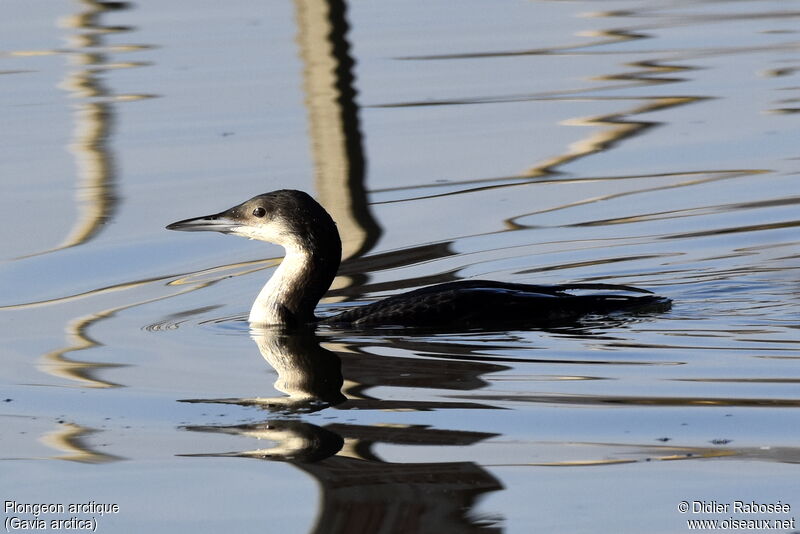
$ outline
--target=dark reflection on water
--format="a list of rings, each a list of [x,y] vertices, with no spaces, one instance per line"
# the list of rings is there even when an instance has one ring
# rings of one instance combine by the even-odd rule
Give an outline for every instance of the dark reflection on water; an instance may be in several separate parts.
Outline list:
[[[502,484],[486,470],[472,462],[393,463],[382,460],[372,448],[378,443],[411,445],[466,446],[491,438],[494,434],[431,429],[425,426],[377,427],[347,424],[333,424],[322,427],[294,420],[272,420],[259,424],[228,426],[188,426],[185,430],[229,434],[272,441],[277,444],[274,448],[204,455],[244,457],[288,462],[310,475],[320,485],[321,497],[314,527],[309,531],[322,533],[391,532],[447,533],[466,532],[501,532],[494,526],[499,518],[481,518],[474,515],[472,509],[480,496],[503,488]]]
[[[340,344],[338,354],[320,346],[320,340],[313,331],[290,332],[279,329],[261,329],[253,331],[252,337],[264,359],[279,374],[273,388],[287,397],[208,399],[191,399],[183,402],[210,402],[262,407],[267,410],[285,413],[309,413],[332,407],[345,410],[378,409],[428,410],[450,408],[492,408],[488,405],[455,401],[429,401],[381,399],[370,393],[371,389],[383,386],[405,388],[431,388],[460,391],[478,390],[488,385],[481,375],[509,369],[507,367],[486,362],[469,362],[454,345],[439,346],[438,349],[453,350],[457,360],[420,359],[394,356],[377,356],[375,349],[384,346],[379,338],[375,338],[378,344],[363,345],[356,343]]]
[[[423,424],[368,425],[336,422],[320,426],[303,418],[326,410],[399,411],[404,413],[434,410],[516,411],[523,415],[526,405],[624,407],[716,409],[745,408],[797,408],[800,404],[798,399],[641,394],[637,395],[510,391],[502,392],[503,382],[584,384],[625,379],[612,368],[629,369],[644,366],[685,366],[689,361],[622,357],[604,351],[592,358],[584,351],[579,359],[565,355],[535,358],[509,355],[518,351],[528,356],[537,349],[522,332],[465,331],[422,336],[400,331],[388,335],[259,329],[250,333],[263,358],[278,374],[274,389],[286,395],[282,397],[195,399],[183,401],[257,407],[270,413],[266,420],[236,425],[204,424],[184,425],[184,430],[232,437],[231,446],[245,447],[232,451],[194,453],[183,456],[249,458],[290,463],[313,478],[322,490],[313,532],[372,532],[387,528],[400,532],[444,532],[499,531],[502,515],[485,516],[476,510],[480,498],[504,487],[487,469],[502,467],[581,467],[682,460],[739,459],[794,463],[800,459],[800,452],[794,447],[752,447],[731,445],[732,440],[721,436],[707,440],[714,446],[665,445],[675,438],[665,435],[653,438],[662,444],[574,441],[567,443],[522,440],[513,434],[496,432],[491,419],[480,415],[476,421],[486,426],[486,431],[442,429]],[[560,337],[571,342],[597,343],[609,348],[626,343],[626,328],[647,328],[647,318],[633,323],[595,320],[587,324],[540,333],[553,338],[542,342],[538,350],[551,351],[553,340]],[[491,450],[488,462],[462,461],[386,461],[374,450],[377,445],[399,447],[457,447],[461,456],[483,444]],[[524,370],[543,366],[559,369],[577,365],[583,371],[595,369],[595,374],[527,375]],[[758,383],[793,383],[797,380],[764,379]],[[648,348],[673,354],[669,347],[654,345]],[[269,443],[251,449],[253,439]],[[732,382],[736,380],[710,379],[705,382]],[[396,394],[410,387],[408,395]]]
[[[190,425],[183,428],[190,431],[217,433],[271,441],[273,447],[233,452],[188,455],[246,457],[289,462],[313,477],[323,491],[314,532],[434,532],[500,531],[490,527],[494,522],[472,517],[471,509],[480,495],[503,489],[498,480],[474,462],[386,462],[373,450],[376,443],[410,446],[467,446],[494,437],[494,433],[436,429],[426,425],[375,426],[335,423],[322,427],[295,419],[271,419],[261,423],[222,426],[208,425]],[[383,386],[402,388],[431,388],[460,391],[479,389],[486,385],[481,375],[508,369],[491,363],[414,359],[375,355],[360,350],[355,343],[338,354],[322,348],[313,332],[287,332],[276,329],[255,330],[252,336],[263,357],[279,373],[274,388],[288,395],[282,398],[194,399],[183,402],[236,404],[243,406],[257,406],[270,412],[289,414],[310,413],[330,407],[342,410],[388,410],[421,411],[447,409],[492,409],[490,405],[470,402],[450,401],[386,400],[371,394],[370,389]]]

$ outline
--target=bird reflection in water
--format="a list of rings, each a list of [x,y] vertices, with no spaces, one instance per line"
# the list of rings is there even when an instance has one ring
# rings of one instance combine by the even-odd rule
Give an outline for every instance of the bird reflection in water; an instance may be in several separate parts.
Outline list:
[[[187,399],[182,402],[234,404],[245,406],[258,406],[271,412],[290,413],[311,413],[330,407],[340,409],[427,410],[447,408],[465,409],[494,407],[486,404],[460,401],[389,400],[378,399],[369,395],[368,389],[379,386],[414,387],[434,387],[438,389],[472,390],[484,387],[487,383],[479,377],[484,374],[505,370],[506,366],[474,361],[463,361],[443,359],[417,359],[342,351],[337,354],[320,345],[320,336],[311,329],[260,328],[251,330],[251,336],[264,359],[279,374],[273,388],[284,393],[285,397],[226,398],[214,399]]]
[[[439,533],[500,532],[496,518],[482,518],[472,513],[481,495],[503,489],[502,484],[479,464],[469,462],[395,463],[383,461],[372,449],[378,443],[389,444],[467,446],[495,436],[490,433],[438,430],[423,426],[393,427],[388,428],[346,424],[333,424],[323,427],[295,420],[271,420],[265,423],[229,426],[188,426],[186,430],[231,434],[275,441],[275,447],[240,452],[192,455],[186,456],[233,456],[288,462],[313,477],[321,488],[321,498],[315,526],[309,531],[352,534],[372,532],[424,532]]]
[[[365,395],[368,388],[393,382],[400,387],[428,382],[430,374],[438,371],[445,378],[437,388],[476,389],[486,385],[479,375],[506,369],[502,366],[484,363],[440,360],[413,360],[422,364],[418,383],[414,381],[416,366],[409,365],[409,358],[348,353],[337,354],[320,346],[318,336],[312,331],[263,329],[253,332],[252,336],[263,357],[279,373],[274,387],[288,396],[279,398],[193,399],[185,402],[206,402],[258,406],[276,415],[258,423],[234,425],[191,425],[183,427],[187,431],[232,435],[271,442],[270,446],[232,452],[189,454],[184,456],[240,457],[287,462],[307,473],[319,483],[323,495],[313,532],[499,532],[494,519],[476,517],[472,512],[479,496],[502,489],[500,482],[475,462],[392,463],[384,460],[373,450],[376,444],[416,446],[469,446],[493,437],[495,433],[436,429],[426,425],[404,425],[378,426],[332,423],[323,427],[297,419],[295,415],[334,407],[338,409],[388,409],[425,410],[453,408],[494,408],[488,405],[467,402],[433,401],[386,401]],[[391,364],[381,367],[359,364],[376,358]],[[349,383],[343,394],[344,375]]]

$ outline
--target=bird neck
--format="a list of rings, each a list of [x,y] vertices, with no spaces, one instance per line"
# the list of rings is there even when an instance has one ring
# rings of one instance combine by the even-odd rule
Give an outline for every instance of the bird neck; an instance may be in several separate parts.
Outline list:
[[[287,245],[284,259],[260,292],[250,311],[249,322],[254,324],[267,325],[298,326],[316,321],[314,309],[331,284],[337,272],[341,256],[341,246],[338,235],[324,247],[312,246]]]

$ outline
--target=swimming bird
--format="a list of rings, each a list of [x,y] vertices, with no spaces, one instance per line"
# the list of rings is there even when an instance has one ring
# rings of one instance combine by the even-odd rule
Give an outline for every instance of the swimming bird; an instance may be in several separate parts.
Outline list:
[[[321,324],[355,328],[388,326],[417,327],[471,327],[513,325],[537,326],[571,322],[588,315],[604,315],[620,312],[640,312],[663,311],[670,307],[671,301],[646,290],[622,285],[583,283],[547,286],[477,280],[457,281],[426,287],[391,297],[366,305],[354,307],[336,315],[321,318],[314,315],[314,310],[336,276],[341,259],[341,241],[335,222],[322,206],[306,193],[295,190],[280,190],[256,196],[221,213],[182,220],[168,225],[167,229],[185,231],[213,231],[236,235],[281,245],[285,250],[285,258],[261,290],[251,308],[248,321],[254,325],[274,325],[286,327]]]

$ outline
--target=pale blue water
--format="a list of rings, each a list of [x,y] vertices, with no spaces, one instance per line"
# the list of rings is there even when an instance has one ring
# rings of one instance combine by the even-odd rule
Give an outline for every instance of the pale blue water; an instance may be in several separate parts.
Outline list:
[[[782,520],[770,532],[796,531],[798,461],[800,255],[798,251],[800,52],[797,3],[776,1],[654,2],[354,2],[347,5],[346,28],[304,2],[171,2],[124,4],[8,1],[0,41],[0,159],[3,171],[0,284],[3,371],[0,378],[2,500],[28,504],[115,503],[119,513],[41,514],[39,519],[93,519],[101,532],[637,532],[685,532],[693,519]],[[279,247],[219,235],[170,233],[163,228],[172,221],[222,210],[254,195],[287,186],[312,192],[333,214],[345,239],[345,263],[321,309],[325,312],[431,283],[476,278],[535,283],[597,281],[645,286],[675,301],[670,312],[544,331],[378,332],[319,331],[319,340],[251,333],[245,320],[251,301],[280,258]],[[789,513],[680,513],[680,502],[732,502],[789,503]],[[3,519],[13,531],[12,518],[35,519],[10,505]]]

